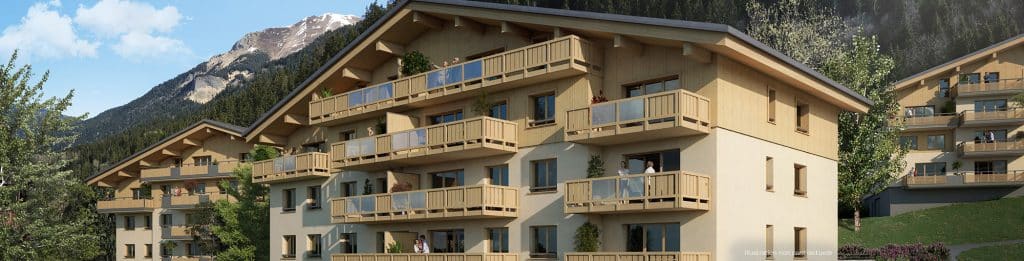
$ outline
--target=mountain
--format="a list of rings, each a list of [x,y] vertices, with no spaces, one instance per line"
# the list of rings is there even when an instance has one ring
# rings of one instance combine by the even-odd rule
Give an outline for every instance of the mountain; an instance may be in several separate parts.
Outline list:
[[[269,28],[261,31],[248,33],[235,43],[229,51],[217,55],[187,71],[154,87],[144,95],[124,105],[110,109],[80,123],[78,127],[80,132],[79,143],[87,143],[112,135],[120,133],[127,127],[160,119],[175,119],[186,113],[190,113],[200,109],[205,105],[227,89],[235,87],[244,87],[243,82],[252,79],[253,75],[270,62],[283,58],[300,50],[328,31],[358,22],[362,19],[358,16],[327,13],[319,16],[311,16],[286,27]]]

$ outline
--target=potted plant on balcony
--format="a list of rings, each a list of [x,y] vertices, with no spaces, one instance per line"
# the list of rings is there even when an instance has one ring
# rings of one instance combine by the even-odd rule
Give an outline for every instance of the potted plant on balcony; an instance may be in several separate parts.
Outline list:
[[[487,100],[487,93],[482,91],[472,105],[472,109],[476,114],[480,116],[484,116],[488,115],[488,110],[490,110],[491,104]]]
[[[403,250],[401,243],[396,241],[389,244],[386,252],[389,253],[402,253],[402,248]]]
[[[412,75],[422,73],[431,70],[431,64],[428,57],[417,51],[412,51],[402,55],[400,60],[401,66],[401,74],[404,76]]]
[[[959,161],[956,161],[952,163],[952,167],[954,171],[954,173],[958,175],[962,175],[959,170],[961,169],[962,165],[963,164]]]
[[[576,229],[575,238],[575,244],[574,251],[579,252],[597,252],[600,247],[600,239],[599,241],[600,233],[599,228],[593,224],[588,221]]]
[[[379,118],[377,123],[375,126],[375,130],[377,134],[382,134],[386,133],[387,129],[386,118],[382,117],[380,118]]]
[[[587,177],[592,178],[601,177],[605,172],[604,163],[600,155],[596,155],[591,155],[590,159],[588,160]]]
[[[370,180],[367,178],[366,180],[365,178],[363,190],[364,195],[369,195],[373,194],[374,187],[373,186]]]

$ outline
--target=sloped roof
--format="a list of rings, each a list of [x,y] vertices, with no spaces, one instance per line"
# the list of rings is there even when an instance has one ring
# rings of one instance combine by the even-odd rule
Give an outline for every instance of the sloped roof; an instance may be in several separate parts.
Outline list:
[[[995,44],[960,57],[918,73],[898,81],[894,85],[896,89],[902,89],[910,86],[914,86],[913,83],[929,78],[941,73],[956,69],[956,67],[987,57],[994,53],[1017,46],[1024,43],[1024,33]]]

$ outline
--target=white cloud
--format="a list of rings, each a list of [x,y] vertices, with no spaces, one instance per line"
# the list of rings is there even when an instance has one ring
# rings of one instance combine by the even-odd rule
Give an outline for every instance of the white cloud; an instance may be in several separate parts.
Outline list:
[[[33,57],[58,58],[66,56],[81,56],[94,57],[99,44],[79,38],[73,27],[71,18],[60,14],[50,8],[61,5],[59,1],[54,1],[49,3],[37,3],[30,7],[26,16],[22,18],[20,24],[6,27],[0,35],[0,53],[8,54],[17,48],[25,57]]]
[[[149,34],[153,32],[167,33],[181,22],[182,16],[174,6],[168,6],[158,9],[148,3],[138,3],[125,0],[103,0],[91,7],[79,6],[76,12],[75,22],[84,27],[103,36],[115,36],[128,33],[142,33]]]
[[[112,49],[119,55],[123,57],[136,58],[157,58],[169,55],[191,55],[191,51],[186,47],[182,41],[175,39],[134,32],[125,34],[120,37],[120,42],[112,46]]]

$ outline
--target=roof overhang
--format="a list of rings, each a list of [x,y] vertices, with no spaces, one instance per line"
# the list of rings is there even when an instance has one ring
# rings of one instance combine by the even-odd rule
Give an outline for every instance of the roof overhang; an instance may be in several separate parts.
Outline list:
[[[913,75],[898,81],[894,85],[896,90],[907,88],[913,86],[919,86],[924,85],[924,81],[935,76],[943,74],[960,72],[961,66],[984,59],[996,58],[998,53],[1002,51],[1019,45],[1024,43],[1024,33],[979,50],[952,60]]]

